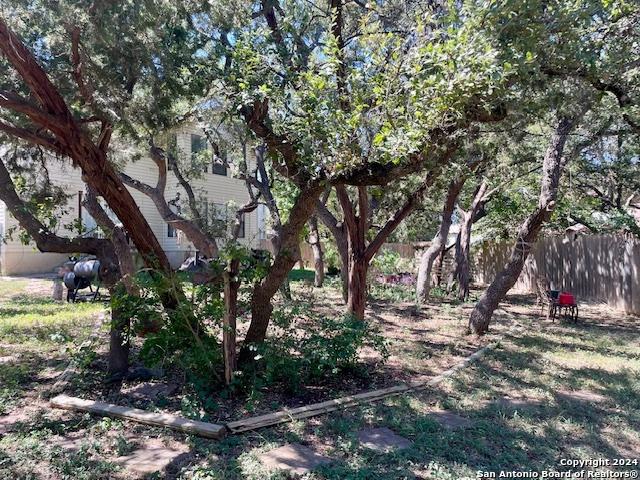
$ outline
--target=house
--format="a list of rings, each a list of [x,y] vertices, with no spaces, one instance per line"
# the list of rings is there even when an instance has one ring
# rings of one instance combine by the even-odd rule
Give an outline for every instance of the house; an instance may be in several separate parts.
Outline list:
[[[249,197],[244,181],[233,177],[223,165],[208,161],[210,148],[201,130],[196,125],[186,124],[171,133],[180,155],[199,159],[198,167],[202,169],[201,177],[190,182],[198,201],[201,214],[214,221],[219,220],[221,225],[226,225],[227,214],[235,214],[235,207],[246,203]],[[67,255],[39,252],[33,243],[24,246],[17,233],[17,222],[2,202],[0,202],[0,233],[4,241],[0,244],[0,274],[5,275],[14,275],[52,272],[67,259]],[[51,183],[64,188],[70,196],[64,211],[60,216],[57,234],[76,237],[80,223],[84,235],[95,235],[96,224],[82,204],[85,187],[80,170],[73,167],[70,162],[52,158],[46,162]],[[151,199],[136,190],[129,188],[136,202],[166,253],[172,266],[177,267],[188,257],[195,253],[195,248],[181,233],[170,226],[162,219]],[[250,246],[256,246],[264,235],[264,212],[262,208],[245,215],[239,241]],[[133,178],[152,185],[157,181],[157,166],[150,158],[146,157],[127,163],[123,171]],[[185,199],[186,195],[172,172],[168,172],[167,186],[165,196],[183,214],[187,213],[175,199]]]

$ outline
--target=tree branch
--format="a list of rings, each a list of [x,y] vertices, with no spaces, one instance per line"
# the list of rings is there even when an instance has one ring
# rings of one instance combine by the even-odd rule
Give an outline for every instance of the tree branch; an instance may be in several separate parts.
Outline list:
[[[64,155],[65,153],[64,149],[55,139],[41,134],[34,131],[13,126],[0,120],[0,131],[4,132],[12,137],[16,137],[31,143],[39,145],[54,153]]]
[[[95,255],[101,260],[101,276],[112,279],[117,272],[116,257],[112,242],[106,239],[87,237],[68,238],[59,236],[49,231],[47,227],[36,217],[30,211],[26,204],[16,193],[15,186],[4,163],[0,160],[0,198],[23,229],[27,232],[41,252],[64,253],[83,253]]]
[[[426,192],[433,184],[438,176],[439,172],[432,170],[427,175],[425,179],[419,187],[411,194],[403,205],[391,216],[369,244],[365,251],[365,257],[368,263],[371,260],[390,235],[404,219],[414,211],[420,204]]]

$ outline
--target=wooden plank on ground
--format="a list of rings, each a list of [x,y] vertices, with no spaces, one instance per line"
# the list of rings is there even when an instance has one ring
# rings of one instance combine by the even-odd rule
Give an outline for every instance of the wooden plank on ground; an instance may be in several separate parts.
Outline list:
[[[372,401],[403,393],[411,389],[409,385],[400,385],[392,387],[343,397],[301,407],[281,410],[281,411],[232,422],[226,424],[227,428],[233,433],[239,433],[245,431],[298,419],[306,418],[365,402]]]
[[[138,409],[120,406],[103,402],[87,400],[64,395],[60,395],[50,399],[50,404],[54,407],[71,410],[77,410],[99,415],[120,418],[150,425],[169,428],[209,438],[220,439],[226,435],[227,431],[226,426],[188,419],[170,414],[150,412]]]
[[[337,410],[355,406],[359,404],[376,401],[389,397],[412,391],[433,387],[463,368],[476,361],[498,345],[501,340],[497,340],[475,352],[457,364],[433,378],[426,380],[416,381],[354,395],[347,396],[301,407],[286,409],[272,413],[239,420],[227,423],[226,426],[231,433],[239,433],[300,419],[307,418]],[[507,335],[518,328],[514,326],[508,331]]]

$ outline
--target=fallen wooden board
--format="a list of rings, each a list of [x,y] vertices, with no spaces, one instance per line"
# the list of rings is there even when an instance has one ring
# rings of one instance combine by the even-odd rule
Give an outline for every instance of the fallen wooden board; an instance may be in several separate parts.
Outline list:
[[[227,431],[225,426],[188,419],[170,414],[149,412],[140,409],[130,408],[102,402],[87,400],[64,395],[60,395],[50,399],[50,404],[54,407],[71,410],[76,410],[88,412],[97,415],[115,417],[155,426],[165,427],[209,438],[220,439],[226,435]]]
[[[295,420],[307,418],[337,410],[354,406],[367,402],[372,402],[411,391],[415,391],[434,386],[480,358],[488,351],[494,348],[500,343],[501,338],[480,349],[462,361],[437,376],[425,381],[418,381],[363,393],[343,397],[301,407],[286,409],[272,413],[229,422],[225,425],[231,433],[240,433]],[[515,326],[506,333],[508,334],[516,330]]]
[[[412,389],[407,385],[399,385],[393,387],[352,395],[305,406],[290,409],[286,409],[276,412],[232,422],[226,424],[227,428],[233,433],[238,433],[261,427],[294,420],[299,419],[306,418],[355,405],[364,401],[372,401],[403,393]]]

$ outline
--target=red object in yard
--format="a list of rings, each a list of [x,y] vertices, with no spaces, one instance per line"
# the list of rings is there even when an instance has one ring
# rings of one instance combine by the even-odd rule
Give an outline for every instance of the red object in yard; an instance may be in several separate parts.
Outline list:
[[[565,292],[561,292],[559,296],[558,303],[561,305],[575,305],[575,298],[571,293]]]

